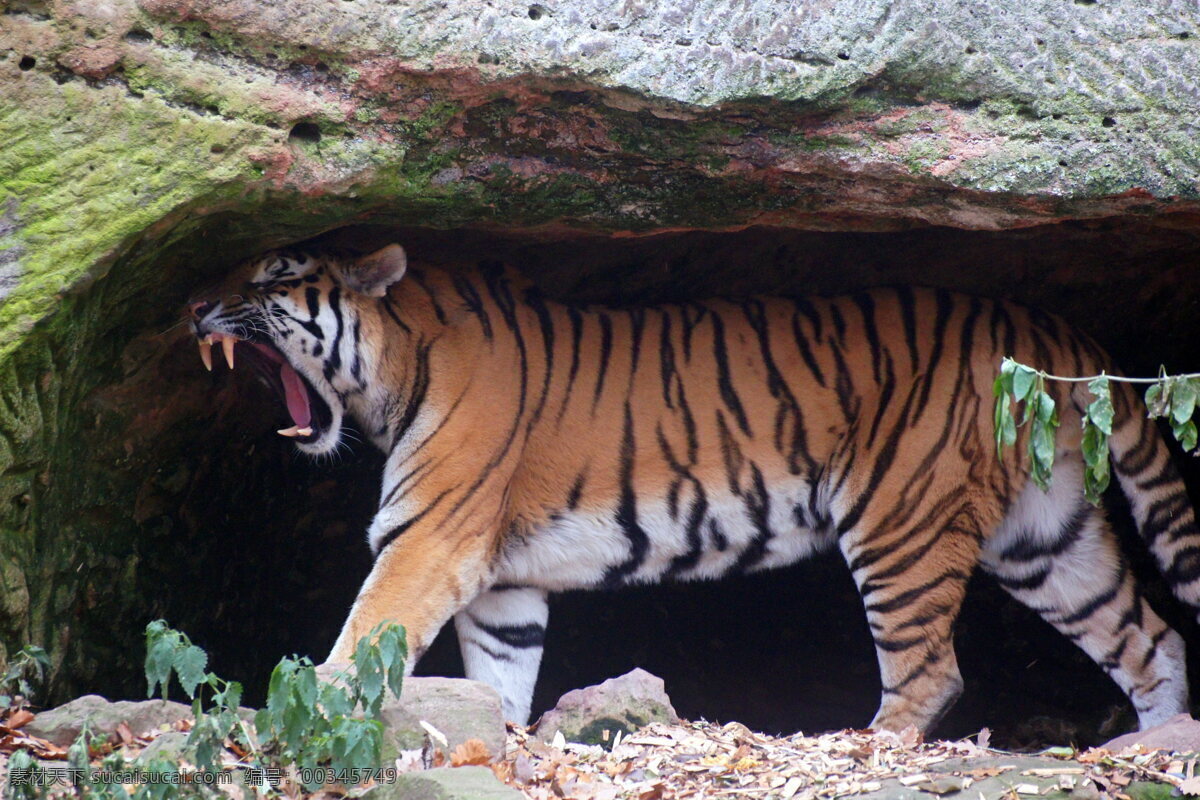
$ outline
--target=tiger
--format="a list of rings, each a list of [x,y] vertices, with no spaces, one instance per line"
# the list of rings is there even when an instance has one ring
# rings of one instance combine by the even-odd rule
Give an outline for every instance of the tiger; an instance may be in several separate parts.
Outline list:
[[[311,457],[330,454],[342,444],[347,418],[386,456],[377,509],[366,536],[375,561],[326,660],[348,661],[357,642],[386,620],[404,625],[410,646],[409,672],[443,626],[453,619],[467,677],[495,687],[507,719],[526,724],[543,650],[550,593],[658,582],[703,580],[782,567],[822,551],[839,551],[859,590],[875,648],[882,690],[872,729],[929,731],[964,691],[952,638],[968,581],[978,568],[1082,649],[1127,695],[1144,729],[1189,709],[1183,640],[1143,600],[1105,512],[1084,500],[1080,416],[1091,397],[1081,384],[1049,384],[1060,418],[1050,489],[1036,487],[1020,442],[1012,455],[997,458],[993,431],[992,384],[1004,356],[1060,374],[1118,373],[1101,347],[1056,316],[1001,301],[924,288],[878,288],[836,297],[748,297],[634,307],[588,306],[555,301],[510,266],[486,262],[470,270],[411,266],[402,245],[391,244],[366,255],[284,248],[253,258],[188,303],[184,312],[208,369],[216,346],[230,364],[246,362],[275,386],[292,424],[278,431]],[[1175,596],[1192,610],[1200,606],[1200,538],[1183,483],[1139,397],[1125,384],[1113,383],[1112,466],[1144,542]]]

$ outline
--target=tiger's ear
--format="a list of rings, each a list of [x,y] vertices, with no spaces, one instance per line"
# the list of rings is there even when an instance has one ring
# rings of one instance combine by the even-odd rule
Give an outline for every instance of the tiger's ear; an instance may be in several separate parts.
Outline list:
[[[390,286],[399,281],[406,271],[407,259],[404,249],[398,244],[390,244],[381,249],[343,265],[340,271],[344,284],[352,290],[371,297],[384,297]]]

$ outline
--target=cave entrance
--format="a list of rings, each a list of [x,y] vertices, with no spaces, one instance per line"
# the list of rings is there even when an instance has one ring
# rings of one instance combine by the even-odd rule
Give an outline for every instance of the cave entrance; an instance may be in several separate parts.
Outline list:
[[[92,359],[100,369],[87,391],[75,440],[52,468],[69,479],[47,482],[32,525],[68,551],[83,576],[80,592],[68,593],[61,577],[30,588],[47,611],[34,638],[69,637],[53,700],[88,691],[140,697],[140,631],[148,620],[162,616],[208,650],[214,671],[245,683],[251,701],[261,696],[271,667],[284,654],[325,655],[370,564],[363,536],[377,498],[381,457],[362,443],[327,463],[311,463],[275,434],[277,400],[246,374],[202,370],[193,342],[175,323],[187,293],[231,267],[220,238],[229,219],[218,218],[151,255],[164,270],[153,280],[116,269],[79,296],[70,312],[93,315]],[[927,285],[1015,300],[1059,313],[1098,339],[1131,374],[1194,370],[1200,361],[1200,217],[1176,215],[1068,222],[999,233],[925,227],[876,233],[757,228],[620,237],[558,230],[448,230],[368,224],[337,228],[310,242],[366,250],[399,240],[413,261],[458,268],[497,258],[517,266],[553,297],[625,304],[756,293],[827,294],[880,285]],[[556,598],[534,713],[547,708],[560,693],[641,666],[661,676],[683,716],[736,721],[771,732],[866,725],[878,700],[878,677],[860,601],[843,565],[829,556],[788,569],[732,581],[573,595]],[[987,580],[975,579],[960,625],[959,650],[967,692],[936,733],[957,737],[991,725],[997,745],[1098,741],[1129,722],[1122,695],[1093,664],[1038,618],[1011,602]],[[462,674],[453,638],[443,633],[418,673]],[[1151,597],[1194,644],[1200,642],[1159,585],[1151,586]],[[66,631],[49,622],[57,613],[71,620]],[[1186,478],[1198,488],[1200,471],[1190,468]]]

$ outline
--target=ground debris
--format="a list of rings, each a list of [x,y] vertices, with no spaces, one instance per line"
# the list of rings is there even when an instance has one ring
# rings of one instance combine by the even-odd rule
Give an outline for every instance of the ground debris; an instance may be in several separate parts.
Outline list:
[[[702,800],[721,798],[762,798],[766,800],[819,800],[857,796],[870,800],[886,796],[925,799],[991,797],[1023,798],[1064,792],[1097,800],[1119,800],[1130,797],[1130,786],[1141,781],[1167,785],[1186,797],[1200,795],[1200,778],[1196,774],[1197,755],[1149,751],[1138,745],[1115,753],[1101,748],[1078,753],[1068,748],[1053,748],[1040,754],[1016,754],[990,749],[970,740],[925,742],[915,730],[894,733],[857,730],[779,737],[756,732],[739,723],[680,722],[674,724],[654,723],[630,735],[613,739],[612,748],[567,742],[561,736],[547,744],[523,727],[510,725],[505,749],[493,762],[485,743],[474,739],[455,749],[448,762],[450,766],[485,765],[503,782],[532,800]],[[8,754],[24,748],[46,763],[65,760],[66,750],[20,731],[25,718],[14,715],[0,721],[0,781]],[[125,730],[114,743],[131,759],[162,734],[135,737]],[[404,774],[425,768],[420,751],[405,751],[389,766]],[[288,796],[337,800],[351,795],[350,788],[332,784],[313,795],[304,795],[294,784]],[[222,760],[229,769],[238,769],[244,755],[230,748]],[[97,760],[112,749],[112,745],[92,754]],[[190,727],[182,722],[170,727],[177,731]]]
[[[891,783],[929,797],[952,796],[990,779],[1001,780],[1012,796],[1041,795],[1083,787],[1100,800],[1116,800],[1132,782],[1149,781],[1179,787],[1194,771],[1196,760],[1135,748],[1115,754],[1097,748],[1063,761],[1061,748],[1049,756],[1013,755],[981,746],[970,740],[924,742],[915,731],[894,733],[848,730],[812,736],[775,737],[749,730],[739,723],[720,725],[701,721],[651,725],[615,744],[610,752],[600,747],[567,743],[560,747],[539,742],[521,727],[511,727],[506,757],[492,767],[500,778],[532,800],[575,798],[582,800],[701,800],[708,798],[777,798],[781,800],[808,800],[872,795]]]

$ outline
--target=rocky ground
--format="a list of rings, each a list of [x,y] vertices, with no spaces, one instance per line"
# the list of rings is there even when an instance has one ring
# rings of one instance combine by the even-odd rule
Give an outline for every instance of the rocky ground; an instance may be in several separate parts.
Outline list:
[[[384,707],[386,771],[354,788],[334,784],[307,796],[285,775],[280,788],[286,796],[332,800],[348,796],[388,800],[540,800],[658,800],[738,797],[816,800],[822,798],[919,800],[952,796],[973,799],[1041,797],[1136,800],[1200,794],[1200,777],[1194,775],[1200,744],[1200,723],[1181,716],[1165,725],[1083,752],[1063,746],[1028,755],[990,749],[986,728],[971,740],[925,742],[914,729],[898,734],[848,730],[808,736],[775,737],[751,731],[742,724],[677,720],[660,679],[639,670],[568,695],[532,729],[502,723],[496,693],[465,679],[409,678],[401,700]],[[66,769],[67,748],[84,724],[109,738],[92,752],[93,766],[118,751],[135,767],[157,755],[177,758],[193,722],[188,706],[163,701],[115,702],[88,695],[51,711],[11,711],[0,728],[0,769],[11,793],[17,774],[8,775],[9,754],[27,748],[51,774]],[[224,753],[223,766],[236,780],[223,791],[239,800],[255,796],[244,786],[245,756],[232,747]],[[62,797],[74,794],[62,783],[52,790]]]

